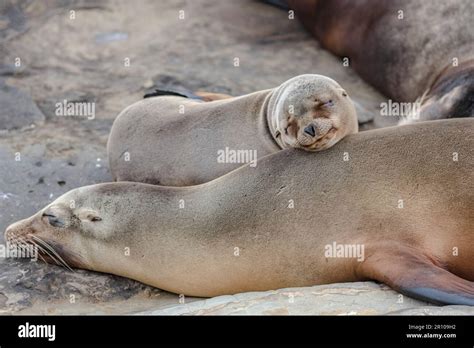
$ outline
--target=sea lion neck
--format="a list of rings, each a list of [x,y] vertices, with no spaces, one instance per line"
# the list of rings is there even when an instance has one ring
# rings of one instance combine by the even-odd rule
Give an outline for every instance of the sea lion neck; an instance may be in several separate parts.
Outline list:
[[[279,123],[277,111],[278,104],[280,95],[282,91],[281,87],[279,87],[270,91],[264,101],[262,108],[262,118],[266,126],[266,129],[269,135],[273,142],[278,148],[283,149],[288,148],[285,144],[281,139],[281,131],[279,128]]]

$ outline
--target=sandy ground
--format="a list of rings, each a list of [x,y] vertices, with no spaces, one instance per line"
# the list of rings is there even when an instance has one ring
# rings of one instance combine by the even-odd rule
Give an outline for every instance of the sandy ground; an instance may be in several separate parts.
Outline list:
[[[228,1],[194,0],[138,1],[44,1],[8,0],[0,3],[0,231],[4,230],[9,224],[30,215],[63,193],[75,187],[111,180],[105,150],[107,138],[113,120],[124,107],[142,98],[144,93],[158,87],[197,89],[238,95],[273,87],[298,74],[315,73],[327,75],[337,80],[361,107],[361,122],[369,121],[384,98],[365,83],[349,68],[343,67],[341,59],[325,51],[302,28],[297,20],[291,20],[285,11],[252,0]],[[179,303],[179,297],[127,279],[85,271],[67,272],[58,267],[24,261],[0,259],[0,313],[132,313]],[[94,119],[55,116],[55,104],[64,100],[94,102],[96,115]],[[377,127],[388,123],[378,120],[363,124],[362,129]],[[184,19],[179,18],[180,10],[184,10]],[[234,65],[237,57],[239,65]]]

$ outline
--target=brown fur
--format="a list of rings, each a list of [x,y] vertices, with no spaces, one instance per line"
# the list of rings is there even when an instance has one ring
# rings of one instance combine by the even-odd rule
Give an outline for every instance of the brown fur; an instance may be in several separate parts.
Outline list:
[[[393,100],[404,102],[412,102],[428,92],[422,102],[429,101],[423,106],[419,120],[474,116],[474,40],[474,32],[471,28],[474,9],[474,2],[469,0],[433,0],[429,1],[407,0],[334,0],[328,1],[306,0],[288,0],[289,4],[295,11],[305,26],[327,49],[340,56],[349,58],[351,66],[366,80]],[[457,58],[460,65],[470,61],[468,77],[451,74],[459,68],[452,65],[453,58]],[[434,83],[449,76],[449,86],[440,91]],[[398,19],[399,10],[403,11],[404,19]],[[467,106],[465,99],[470,100]]]
[[[53,240],[80,255],[90,269],[129,277],[169,291],[197,296],[212,296],[242,292],[370,279],[381,281],[406,294],[441,303],[474,304],[473,285],[474,236],[472,228],[474,224],[474,119],[458,119],[429,122],[369,131],[349,136],[327,151],[315,154],[290,149],[262,158],[256,168],[245,166],[206,184],[183,188],[162,187],[137,183],[110,183],[83,187],[69,192],[32,217],[12,225],[6,231],[6,238],[28,231]],[[341,244],[361,244],[365,246],[365,260],[360,262],[352,258],[327,258],[324,253],[325,246],[334,242]],[[40,216],[45,212],[53,212],[68,228],[53,228]],[[76,201],[76,208],[67,210],[71,200]],[[102,220],[91,223],[90,217],[95,215]],[[459,153],[459,161],[453,161],[453,152]],[[130,256],[124,255],[124,247],[130,247]],[[454,247],[460,249],[457,257],[452,253]],[[400,198],[405,203],[402,209],[398,206]],[[293,210],[288,207],[290,199],[294,204]],[[346,152],[350,161],[343,161]]]

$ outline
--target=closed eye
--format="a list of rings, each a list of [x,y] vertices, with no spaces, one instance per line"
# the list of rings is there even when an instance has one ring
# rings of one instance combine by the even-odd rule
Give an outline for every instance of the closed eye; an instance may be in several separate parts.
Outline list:
[[[51,226],[58,227],[60,228],[65,227],[66,224],[64,220],[54,215],[48,213],[44,213],[43,212],[42,217],[47,217],[48,221],[48,222]]]

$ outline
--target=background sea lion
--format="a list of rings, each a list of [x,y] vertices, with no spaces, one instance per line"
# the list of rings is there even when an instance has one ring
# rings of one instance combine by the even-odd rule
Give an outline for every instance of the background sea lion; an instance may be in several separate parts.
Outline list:
[[[318,151],[328,148],[347,135],[358,131],[357,116],[350,98],[337,82],[325,76],[308,74],[292,78],[276,88],[233,98],[226,98],[208,103],[176,96],[165,96],[145,99],[126,108],[116,119],[112,128],[107,147],[110,166],[114,179],[120,181],[132,181],[173,186],[183,186],[203,183],[218,177],[242,165],[242,161],[219,161],[218,156],[224,152],[237,152],[256,159],[289,147],[293,147],[311,151]]]
[[[182,188],[165,187],[129,182],[100,184],[76,189],[67,193],[31,217],[11,225],[6,231],[6,241],[46,242],[70,265],[132,278],[173,292],[196,296],[212,296],[249,291],[371,279],[380,281],[405,294],[436,303],[474,305],[474,233],[474,196],[473,185],[474,159],[474,119],[436,121],[369,131],[349,136],[332,148],[317,155],[290,149],[262,158],[256,169],[245,166],[206,184]],[[327,247],[335,244],[364,247],[364,255],[339,257],[327,256]]]
[[[363,78],[389,97],[402,102],[413,102],[417,99],[422,104],[418,118],[405,119],[404,122],[455,117],[474,117],[474,32],[471,28],[474,14],[474,2],[469,0],[435,0],[429,1],[407,0],[360,0],[356,1],[346,0],[321,1],[317,0],[287,0],[289,7],[293,9],[306,28],[330,51],[342,57],[348,57],[351,65]]]

